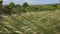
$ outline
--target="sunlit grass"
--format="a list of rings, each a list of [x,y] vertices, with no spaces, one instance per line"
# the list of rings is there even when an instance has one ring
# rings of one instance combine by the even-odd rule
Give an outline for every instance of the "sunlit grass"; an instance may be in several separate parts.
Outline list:
[[[20,16],[12,17],[8,16],[2,21],[6,22],[4,23],[7,24],[12,30],[19,32],[21,32],[21,34],[59,34],[60,30],[60,11],[51,11],[43,12],[45,11],[41,12],[28,12],[18,15]],[[4,20],[5,20],[6,21],[4,21]],[[9,26],[9,25],[10,25],[11,26]],[[1,31],[2,31],[2,30],[1,29]]]

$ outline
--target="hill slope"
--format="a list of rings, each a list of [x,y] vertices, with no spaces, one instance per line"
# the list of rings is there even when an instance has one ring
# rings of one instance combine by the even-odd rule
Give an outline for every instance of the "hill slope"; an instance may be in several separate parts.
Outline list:
[[[6,26],[10,28],[10,30],[6,28],[1,25],[0,26],[0,30],[1,28],[0,33],[3,32],[7,33],[11,33],[11,29],[13,33],[13,31],[21,34],[59,34],[60,32],[60,11],[51,11],[43,12],[45,11],[41,12],[27,12],[23,14],[20,14],[20,16],[13,17],[9,16],[4,16],[3,21],[3,22]]]

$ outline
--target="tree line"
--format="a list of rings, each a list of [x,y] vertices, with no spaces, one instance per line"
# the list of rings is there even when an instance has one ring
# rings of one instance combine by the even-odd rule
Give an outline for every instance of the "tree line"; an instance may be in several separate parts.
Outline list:
[[[24,5],[18,5],[20,4],[14,5],[16,4],[12,2],[7,5],[2,5],[2,2],[0,2],[0,14],[5,14],[9,15],[14,14],[19,14],[27,12],[36,12],[45,11],[49,10],[47,11],[53,11],[57,9],[60,10],[60,4],[53,4],[41,5],[30,5],[26,2],[22,4]]]

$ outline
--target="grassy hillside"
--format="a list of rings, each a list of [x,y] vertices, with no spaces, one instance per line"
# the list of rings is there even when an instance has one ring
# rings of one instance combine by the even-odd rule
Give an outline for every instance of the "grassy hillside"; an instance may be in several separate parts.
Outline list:
[[[3,20],[2,21],[6,26],[10,28],[11,29],[8,29],[4,27],[3,28],[1,24],[0,27],[0,34],[2,32],[7,33],[18,32],[16,33],[23,34],[60,34],[60,11],[56,10],[57,11],[48,11],[44,12],[46,11],[38,12],[28,12],[21,14],[18,16],[13,17],[9,16],[4,16]],[[11,32],[11,30],[12,30],[12,31]]]

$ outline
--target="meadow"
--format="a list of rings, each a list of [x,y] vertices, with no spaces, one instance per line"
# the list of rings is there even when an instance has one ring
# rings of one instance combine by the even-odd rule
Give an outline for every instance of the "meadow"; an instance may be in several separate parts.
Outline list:
[[[1,0],[0,3],[0,34],[60,34],[60,3],[56,4],[52,4],[40,5],[30,5],[26,2],[22,4],[24,5],[19,5],[17,4],[16,6],[16,4],[12,2],[7,5],[3,5],[2,3],[4,2]]]
[[[2,16],[4,17],[2,20],[6,27],[7,25],[7,28],[2,27],[2,25],[0,25],[0,33],[4,32],[5,33],[11,33],[15,32],[21,34],[60,34],[60,11],[58,10],[54,11],[48,11],[44,12],[46,11],[38,12],[27,12],[14,17],[8,16],[4,15],[6,16]],[[8,27],[9,27],[9,28],[8,29]]]

